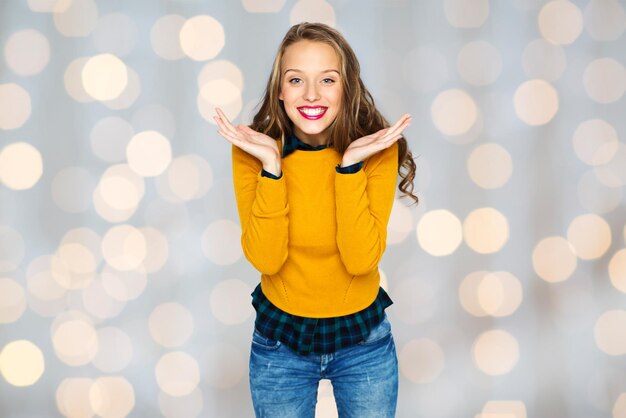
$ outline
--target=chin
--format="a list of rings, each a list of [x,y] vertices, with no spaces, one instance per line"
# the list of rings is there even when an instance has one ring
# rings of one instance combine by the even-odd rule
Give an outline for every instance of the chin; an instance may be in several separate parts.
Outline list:
[[[308,135],[316,135],[322,133],[326,131],[328,127],[324,127],[323,129],[300,129],[302,132]]]

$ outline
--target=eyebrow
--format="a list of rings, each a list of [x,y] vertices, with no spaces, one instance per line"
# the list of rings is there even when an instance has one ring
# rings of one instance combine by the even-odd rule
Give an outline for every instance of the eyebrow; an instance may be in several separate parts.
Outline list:
[[[322,73],[333,72],[337,72],[335,73],[340,74],[338,70],[333,69],[329,69],[321,72]],[[285,74],[290,71],[299,72],[303,72],[302,70],[296,69],[288,69],[283,73]]]

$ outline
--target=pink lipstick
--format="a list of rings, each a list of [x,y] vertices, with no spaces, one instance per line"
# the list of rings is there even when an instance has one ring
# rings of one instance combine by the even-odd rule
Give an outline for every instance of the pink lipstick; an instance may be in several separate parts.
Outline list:
[[[319,106],[302,106],[297,108],[300,114],[305,118],[309,120],[317,120],[323,117],[326,112],[327,107]],[[305,113],[305,111],[308,112],[309,113]]]

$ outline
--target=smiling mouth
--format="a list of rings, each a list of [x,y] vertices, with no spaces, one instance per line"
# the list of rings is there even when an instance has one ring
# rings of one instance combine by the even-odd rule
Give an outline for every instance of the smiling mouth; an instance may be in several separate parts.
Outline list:
[[[322,106],[314,107],[310,107],[306,106],[297,108],[300,114],[305,118],[309,120],[316,120],[321,118],[327,112],[327,107],[320,107]]]

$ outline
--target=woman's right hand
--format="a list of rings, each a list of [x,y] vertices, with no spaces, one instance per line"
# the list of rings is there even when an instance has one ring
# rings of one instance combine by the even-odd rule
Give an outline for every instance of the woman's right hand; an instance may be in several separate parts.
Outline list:
[[[258,159],[262,163],[264,167],[273,167],[280,163],[280,154],[277,141],[266,135],[258,132],[244,125],[233,126],[221,109],[216,108],[217,115],[214,117],[220,129],[218,131],[223,137],[236,146]]]

